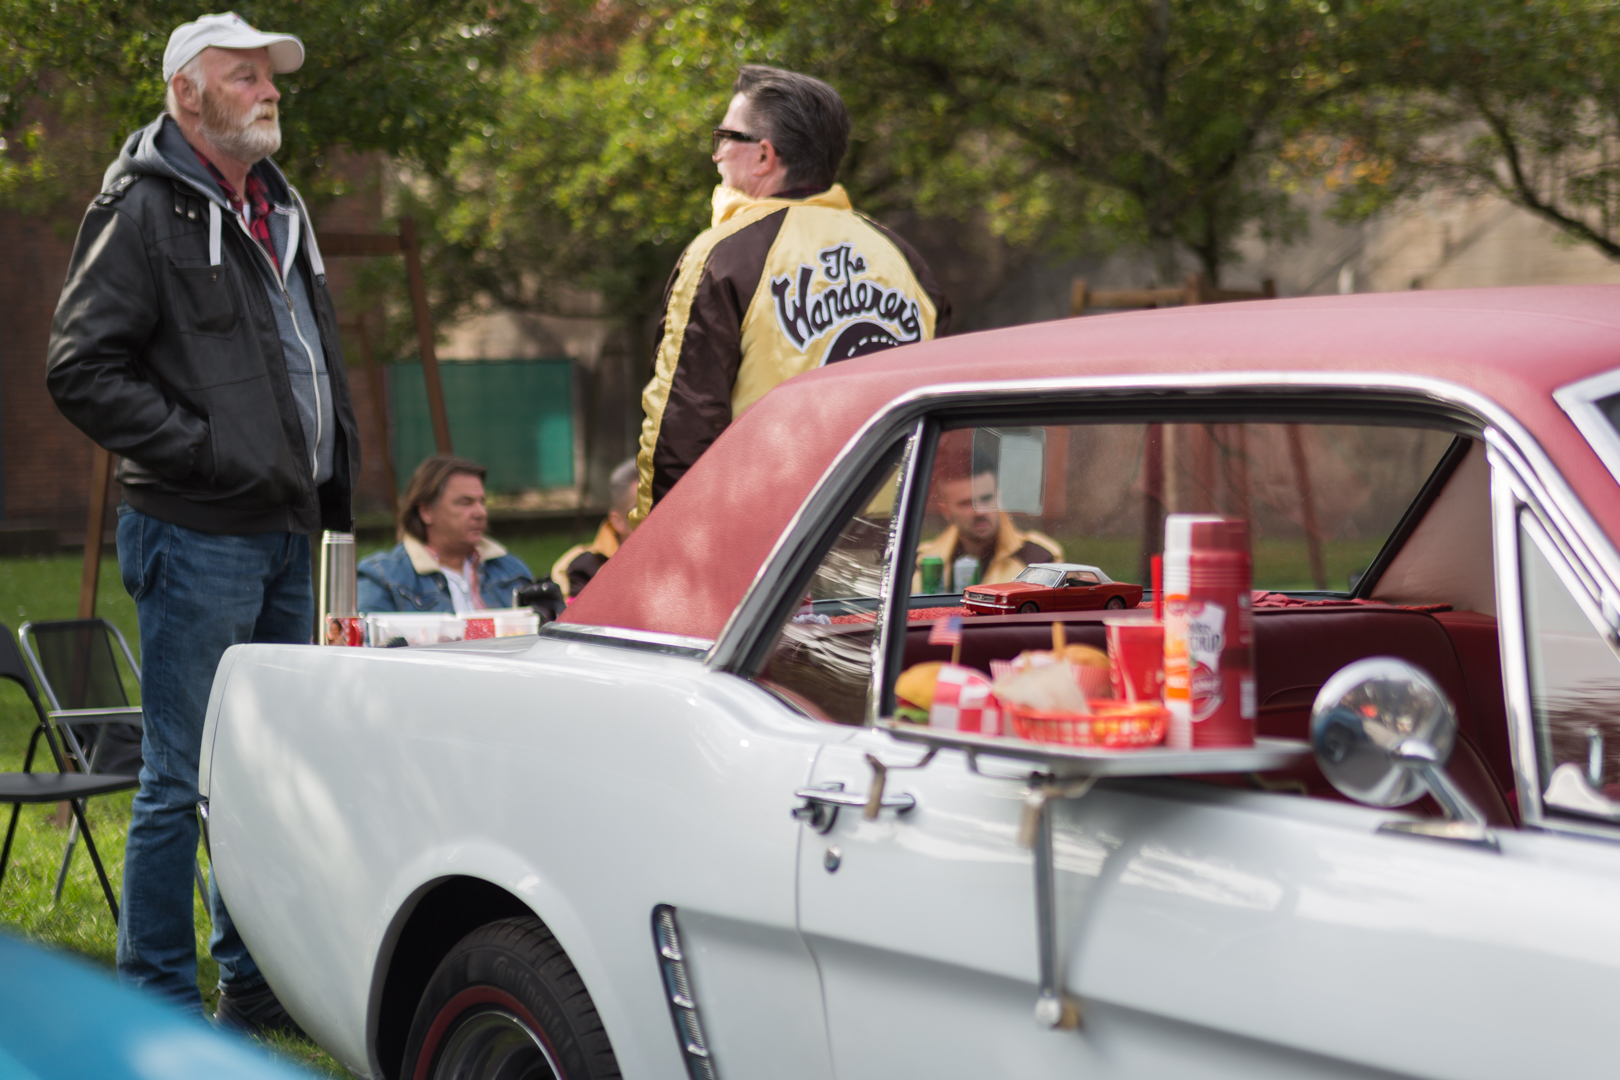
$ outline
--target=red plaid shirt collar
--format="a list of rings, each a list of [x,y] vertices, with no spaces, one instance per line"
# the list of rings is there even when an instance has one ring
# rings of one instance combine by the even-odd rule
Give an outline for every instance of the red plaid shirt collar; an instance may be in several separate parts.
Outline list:
[[[279,275],[280,265],[269,230],[268,222],[272,207],[267,187],[261,178],[250,171],[246,181],[246,192],[251,211],[249,218],[249,230],[266,251]],[[193,152],[223,190],[234,213],[241,214],[243,209],[243,200],[212,162],[193,147]]]

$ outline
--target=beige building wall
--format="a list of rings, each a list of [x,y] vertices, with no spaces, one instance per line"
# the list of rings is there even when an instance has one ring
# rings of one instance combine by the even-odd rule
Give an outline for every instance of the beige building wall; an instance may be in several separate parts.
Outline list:
[[[1243,262],[1226,276],[1237,288],[1264,277],[1275,277],[1281,297],[1332,293],[1564,284],[1620,284],[1620,264],[1609,260],[1595,248],[1568,240],[1554,225],[1497,197],[1431,193],[1370,221],[1354,226],[1340,226],[1325,217],[1326,197],[1311,204],[1311,230],[1305,239],[1293,245],[1266,244],[1255,239],[1242,245]]]

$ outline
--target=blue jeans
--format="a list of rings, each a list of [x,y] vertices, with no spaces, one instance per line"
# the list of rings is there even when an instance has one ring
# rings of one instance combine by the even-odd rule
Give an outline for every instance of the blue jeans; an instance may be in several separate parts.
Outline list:
[[[298,534],[219,535],[184,529],[123,506],[119,510],[117,545],[122,579],[138,610],[142,665],[143,761],[124,859],[123,904],[117,939],[117,965],[121,981],[165,993],[188,1009],[200,1012],[192,896],[194,862],[198,844],[198,765],[206,707],[218,662],[229,645],[250,642],[309,643],[314,619],[309,537]],[[263,986],[263,978],[236,931],[213,881],[208,895],[213,926],[210,948],[219,966],[221,989],[236,995]]]

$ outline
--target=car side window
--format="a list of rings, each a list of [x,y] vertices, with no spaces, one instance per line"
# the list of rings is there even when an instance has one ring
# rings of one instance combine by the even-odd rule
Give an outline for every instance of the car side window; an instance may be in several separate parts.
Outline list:
[[[873,639],[885,574],[894,550],[896,509],[902,474],[902,447],[897,447],[869,481],[855,512],[843,520],[805,588],[803,600],[780,629],[757,680],[811,716],[843,724],[865,724],[873,682]]]
[[[1540,528],[1521,511],[1520,534],[1521,583],[1530,692],[1540,787],[1547,812],[1615,820],[1620,811],[1620,660],[1596,626],[1585,589],[1565,583],[1572,576],[1567,563]]]

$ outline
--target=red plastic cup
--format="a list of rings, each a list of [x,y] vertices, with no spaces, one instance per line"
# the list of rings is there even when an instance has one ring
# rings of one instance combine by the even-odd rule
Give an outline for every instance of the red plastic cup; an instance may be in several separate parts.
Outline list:
[[[1110,675],[1115,698],[1132,703],[1162,701],[1164,681],[1164,625],[1159,622],[1148,623],[1132,621],[1108,623],[1105,628],[1108,654],[1110,659]]]

